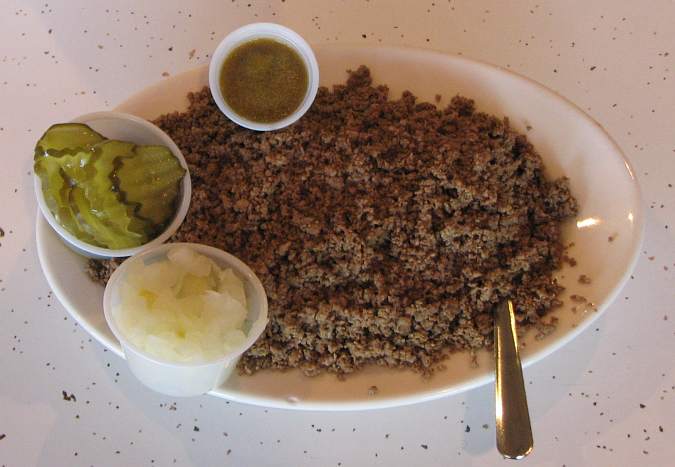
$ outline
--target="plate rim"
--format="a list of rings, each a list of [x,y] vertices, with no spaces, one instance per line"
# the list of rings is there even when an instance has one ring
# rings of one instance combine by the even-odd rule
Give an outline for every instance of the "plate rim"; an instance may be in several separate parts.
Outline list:
[[[635,201],[633,224],[635,232],[631,246],[632,252],[623,275],[618,280],[594,313],[554,341],[524,358],[522,362],[524,369],[538,362],[570,343],[606,312],[628,281],[638,261],[646,226],[642,193],[631,163],[614,139],[601,124],[571,100],[531,78],[500,66],[454,54],[424,48],[393,46],[374,46],[339,44],[312,45],[315,50],[324,48],[348,50],[361,49],[376,49],[383,52],[390,51],[400,53],[404,52],[434,56],[441,60],[451,60],[470,66],[475,66],[526,82],[530,86],[564,104],[574,112],[575,117],[593,125],[607,141],[612,151],[623,163],[631,180],[632,197]],[[320,401],[302,400],[295,403],[284,398],[263,396],[220,387],[210,391],[209,395],[241,403],[265,407],[296,410],[349,411],[377,409],[404,406],[438,399],[482,386],[494,380],[494,374],[490,372],[467,379],[460,383],[444,388],[435,388],[425,391],[417,391],[411,394],[356,400],[332,401]],[[54,287],[55,280],[49,265],[49,260],[42,238],[50,227],[38,210],[36,220],[36,240],[39,261],[43,272],[55,295],[74,320],[103,346],[118,356],[124,358],[119,342],[110,340],[90,324],[76,309],[65,293],[58,287]],[[119,110],[126,103],[164,84],[162,79],[130,95],[112,110]],[[172,79],[178,79],[182,76],[202,72],[208,69],[208,63],[176,74]]]

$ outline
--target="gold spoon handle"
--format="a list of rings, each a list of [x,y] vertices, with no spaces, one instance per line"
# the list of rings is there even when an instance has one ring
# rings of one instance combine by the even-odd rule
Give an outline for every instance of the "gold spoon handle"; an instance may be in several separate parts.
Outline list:
[[[499,305],[495,311],[494,342],[496,365],[495,399],[496,405],[496,437],[498,450],[505,458],[520,459],[528,455],[533,447],[533,440],[527,401],[518,349],[513,305],[510,300]]]

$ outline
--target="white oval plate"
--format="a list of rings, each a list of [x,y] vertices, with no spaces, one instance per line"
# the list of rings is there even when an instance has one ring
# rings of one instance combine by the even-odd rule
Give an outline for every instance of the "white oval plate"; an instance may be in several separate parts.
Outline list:
[[[376,83],[387,83],[394,99],[408,88],[422,100],[433,101],[435,94],[443,95],[442,106],[457,93],[475,99],[479,110],[510,118],[512,126],[526,134],[543,158],[550,178],[565,175],[571,179],[571,188],[581,207],[578,217],[564,225],[565,241],[575,243],[569,254],[579,262],[575,268],[567,266],[556,275],[566,290],[562,298],[566,304],[554,313],[559,319],[557,330],[545,339],[536,340],[532,331],[523,339],[522,357],[525,365],[531,364],[563,346],[593,322],[610,304],[626,281],[637,259],[643,231],[643,218],[639,190],[630,165],[618,147],[600,125],[567,100],[533,81],[494,66],[430,51],[402,48],[343,46],[330,45],[315,47],[323,85],[345,82],[347,69],[354,69],[363,63],[369,66]],[[447,360],[446,369],[427,380],[412,371],[370,367],[342,381],[330,374],[309,378],[296,371],[278,372],[264,371],[251,376],[234,376],[210,394],[235,401],[271,407],[320,410],[351,410],[389,407],[431,400],[470,389],[493,380],[492,354],[486,350],[478,353],[478,367],[472,366],[467,352],[457,353]],[[121,356],[120,346],[105,323],[102,308],[103,287],[90,281],[84,270],[85,261],[66,247],[39,214],[37,224],[37,246],[42,268],[55,294],[77,322],[108,349]],[[160,82],[131,97],[116,109],[152,119],[163,113],[186,109],[186,92],[198,90],[208,84],[208,67],[204,66]],[[577,305],[578,311],[572,311],[571,294],[578,294],[593,302],[597,311]],[[578,278],[582,273],[593,279],[590,285],[579,284]],[[368,394],[372,385],[378,388],[375,394]]]

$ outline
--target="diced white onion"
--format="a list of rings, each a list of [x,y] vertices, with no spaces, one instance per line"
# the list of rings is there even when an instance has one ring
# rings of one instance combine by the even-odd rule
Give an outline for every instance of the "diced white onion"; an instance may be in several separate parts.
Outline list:
[[[114,311],[116,324],[129,341],[141,350],[161,359],[178,362],[186,362],[210,360],[223,356],[241,346],[246,340],[244,326],[247,315],[247,302],[243,281],[230,269],[221,269],[209,258],[183,246],[170,248],[166,259],[146,265],[137,263],[131,267],[120,287],[120,302]]]

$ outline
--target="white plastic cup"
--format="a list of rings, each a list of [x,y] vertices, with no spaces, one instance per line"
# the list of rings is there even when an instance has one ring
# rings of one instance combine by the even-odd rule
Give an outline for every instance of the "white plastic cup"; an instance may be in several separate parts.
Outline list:
[[[104,314],[108,325],[120,343],[132,373],[145,385],[157,392],[172,396],[181,397],[201,395],[221,385],[234,370],[242,354],[255,342],[265,329],[267,322],[268,306],[267,297],[261,282],[248,266],[232,255],[216,248],[205,245],[192,243],[169,243],[154,247],[126,260],[111,276],[106,286],[103,301]],[[214,360],[192,363],[168,361],[149,355],[127,340],[116,324],[115,317],[116,306],[120,303],[119,288],[126,275],[129,268],[135,262],[142,261],[147,264],[165,258],[169,249],[176,246],[186,246],[198,253],[210,257],[220,268],[231,268],[237,277],[243,281],[248,305],[248,313],[245,323],[246,340],[227,354]]]
[[[191,181],[188,167],[185,159],[179,148],[167,134],[155,125],[139,117],[125,113],[109,111],[102,111],[83,115],[72,120],[71,123],[84,123],[107,138],[128,141],[138,144],[149,145],[163,145],[170,149],[186,172],[181,182],[181,189],[179,193],[178,208],[172,220],[163,232],[158,236],[145,244],[136,247],[123,249],[111,249],[100,247],[84,242],[76,237],[59,224],[45,202],[40,177],[34,175],[34,185],[36,197],[40,211],[50,225],[57,233],[68,247],[77,253],[87,257],[101,259],[132,256],[141,251],[163,243],[171,237],[182,223],[188,211],[191,195]]]
[[[305,114],[312,104],[316,96],[319,84],[319,70],[316,58],[310,46],[301,36],[289,28],[273,23],[252,23],[233,31],[224,38],[213,53],[209,68],[209,86],[214,100],[221,111],[232,121],[243,127],[259,131],[270,131],[285,127],[293,123]],[[239,115],[226,103],[220,88],[220,75],[223,63],[231,51],[243,43],[262,38],[272,39],[282,43],[294,49],[304,61],[308,75],[308,89],[302,102],[296,111],[287,117],[276,122],[268,123],[254,122]]]

